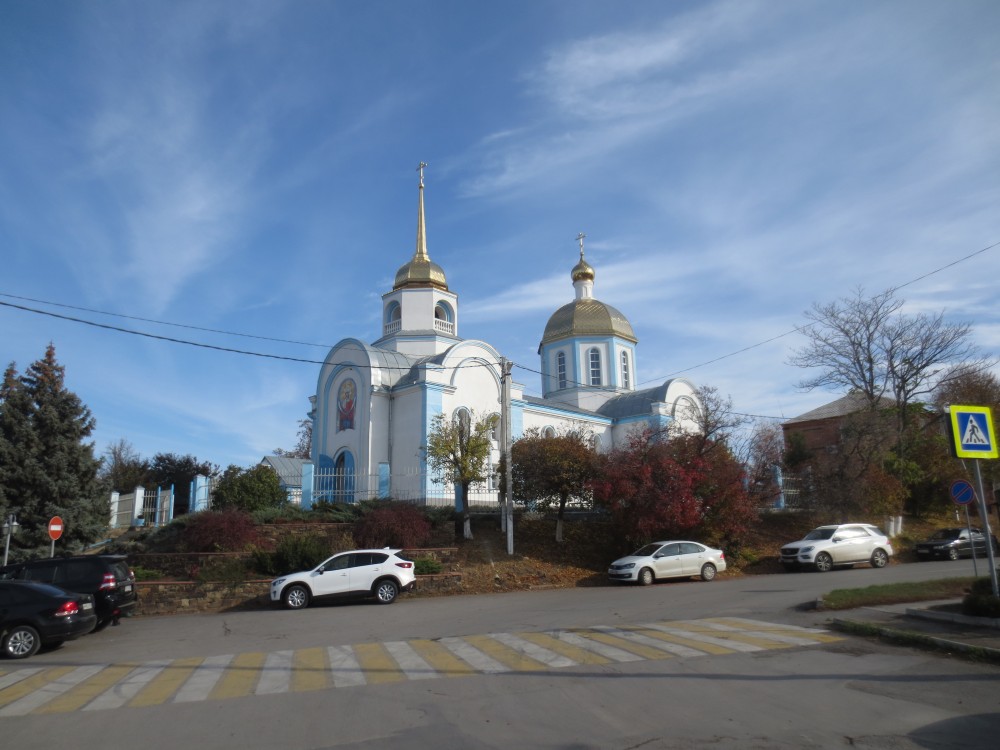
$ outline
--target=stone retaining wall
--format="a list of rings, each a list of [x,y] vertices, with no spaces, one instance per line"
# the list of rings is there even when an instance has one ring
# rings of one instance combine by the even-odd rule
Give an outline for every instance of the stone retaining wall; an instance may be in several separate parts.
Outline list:
[[[156,615],[262,609],[271,607],[269,596],[270,579],[237,583],[185,581],[145,581],[136,583],[139,600],[135,611],[136,615]],[[429,596],[462,592],[462,577],[460,573],[441,573],[443,574],[417,576],[415,590],[402,596]]]

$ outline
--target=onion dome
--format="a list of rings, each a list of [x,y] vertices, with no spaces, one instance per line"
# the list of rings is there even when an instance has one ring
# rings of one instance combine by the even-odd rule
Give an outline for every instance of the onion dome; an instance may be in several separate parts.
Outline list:
[[[616,336],[634,343],[638,341],[629,320],[620,311],[613,307],[593,298],[585,298],[576,300],[558,309],[550,318],[546,326],[541,343],[542,346],[561,339],[583,336]]]
[[[419,168],[420,174],[416,247],[413,258],[407,263],[400,267],[396,274],[393,289],[397,290],[406,287],[432,287],[447,291],[448,289],[445,273],[439,265],[431,261],[427,252],[426,234],[424,214],[423,179],[423,168],[427,165],[422,162]]]

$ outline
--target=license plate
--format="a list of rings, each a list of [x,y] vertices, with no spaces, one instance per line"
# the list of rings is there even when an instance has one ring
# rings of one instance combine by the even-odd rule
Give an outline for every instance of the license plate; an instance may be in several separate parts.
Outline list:
[[[123,588],[123,590],[127,593],[131,592],[133,588],[131,584],[126,584]]]
[[[84,602],[82,605],[82,609],[85,610],[89,610],[93,608],[92,604],[88,602]]]

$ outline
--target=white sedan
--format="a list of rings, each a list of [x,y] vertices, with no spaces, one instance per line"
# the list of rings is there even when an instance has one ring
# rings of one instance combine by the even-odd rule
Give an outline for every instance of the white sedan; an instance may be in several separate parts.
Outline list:
[[[661,541],[648,544],[630,555],[614,561],[609,568],[608,575],[612,581],[636,582],[642,585],[648,585],[659,579],[700,576],[703,581],[712,581],[718,573],[727,569],[723,550],[711,548],[697,542],[685,541]]]

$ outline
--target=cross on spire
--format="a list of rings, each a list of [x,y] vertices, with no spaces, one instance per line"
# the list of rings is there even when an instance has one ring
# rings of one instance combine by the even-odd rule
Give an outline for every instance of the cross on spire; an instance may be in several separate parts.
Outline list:
[[[577,234],[576,238],[579,244],[580,250],[580,257],[582,261],[584,257],[584,239],[586,236],[583,232]]]
[[[419,186],[422,188],[424,185],[424,177],[423,170],[429,165],[426,163],[421,161],[416,169],[419,173]]]

